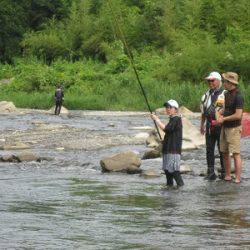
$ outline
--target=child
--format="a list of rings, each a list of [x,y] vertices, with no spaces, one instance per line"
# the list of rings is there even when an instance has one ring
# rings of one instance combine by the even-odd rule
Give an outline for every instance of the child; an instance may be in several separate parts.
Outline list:
[[[175,180],[178,186],[183,186],[184,184],[183,180],[180,173],[180,160],[182,144],[182,122],[181,118],[178,114],[178,110],[179,106],[175,100],[170,100],[166,102],[165,101],[164,105],[166,109],[166,114],[170,116],[169,124],[164,125],[159,118],[155,115],[151,113],[151,117],[156,123],[165,133],[162,150],[163,154],[163,169],[166,175],[167,183],[168,186],[173,186],[173,179]]]

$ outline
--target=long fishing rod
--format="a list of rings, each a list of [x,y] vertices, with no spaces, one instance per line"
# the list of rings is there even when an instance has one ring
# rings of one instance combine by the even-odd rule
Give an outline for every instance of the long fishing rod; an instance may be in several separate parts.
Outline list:
[[[149,103],[146,93],[143,87],[137,70],[135,65],[132,52],[129,47],[126,40],[124,33],[119,23],[115,13],[112,7],[110,0],[107,1],[112,14],[113,19],[116,26],[117,27],[113,29],[115,30],[113,31],[118,30],[119,34],[117,34],[119,39],[119,35],[120,33],[120,38],[127,52],[128,57],[133,69],[140,87],[142,94],[146,102],[149,111],[152,115],[152,110]],[[159,136],[160,140],[162,140],[161,133],[160,135],[159,129],[155,121],[153,120],[155,127]]]

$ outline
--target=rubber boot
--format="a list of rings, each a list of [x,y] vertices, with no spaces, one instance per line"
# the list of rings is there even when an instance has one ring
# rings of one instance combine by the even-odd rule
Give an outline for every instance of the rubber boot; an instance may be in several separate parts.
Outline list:
[[[220,151],[220,160],[221,168],[221,172],[219,176],[220,179],[223,180],[224,180],[226,174],[225,173],[225,169],[223,155]]]
[[[166,176],[167,182],[167,186],[168,186],[172,187],[173,185],[173,173],[171,173],[166,170],[164,171]]]
[[[180,173],[180,171],[175,171],[173,174],[173,178],[174,178],[177,184],[177,186],[183,186],[184,184],[182,177]]]
[[[216,180],[217,176],[214,171],[214,168],[208,167],[207,174],[208,175],[204,178],[207,180],[212,181]]]

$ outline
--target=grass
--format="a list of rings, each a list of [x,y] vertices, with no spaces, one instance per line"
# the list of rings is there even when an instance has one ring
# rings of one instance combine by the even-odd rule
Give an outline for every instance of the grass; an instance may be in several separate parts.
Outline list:
[[[108,110],[147,110],[147,106],[140,89],[135,86],[129,89],[123,88],[112,88],[109,90],[105,89],[102,93],[80,93],[82,92],[74,93],[65,91],[64,106],[69,109]],[[197,111],[199,107],[200,96],[204,91],[204,86],[199,87],[185,84],[173,85],[165,86],[162,84],[159,86],[151,89],[147,88],[147,98],[152,109],[160,108],[167,99],[176,99],[179,103],[195,111]],[[34,92],[30,93],[24,92],[10,92],[0,91],[0,100],[11,101],[15,104],[16,107],[24,108],[47,109],[54,105],[53,95],[54,91],[53,89],[49,92]]]
[[[53,95],[56,85],[61,84],[64,86],[65,99],[63,105],[69,109],[108,110],[147,110],[147,106],[139,85],[131,68],[127,67],[124,71],[113,73],[113,63],[103,64],[89,60],[74,62],[69,62],[61,60],[55,61],[49,66],[36,59],[32,58],[29,60],[21,59],[17,59],[14,65],[0,64],[0,78],[14,78],[13,82],[5,86],[0,86],[0,100],[12,101],[17,107],[24,108],[47,109],[54,105]],[[152,58],[148,58],[147,63],[151,63],[149,67],[142,59],[139,65],[139,75],[149,103],[152,110],[161,107],[166,100],[171,99],[177,100],[181,106],[185,106],[193,111],[199,111],[200,101],[201,97],[208,87],[204,82],[197,83],[180,80],[177,76],[171,80],[165,77],[165,67],[159,68],[164,58],[156,59]],[[250,111],[250,85],[246,84],[240,83],[240,87],[245,100],[245,110]]]

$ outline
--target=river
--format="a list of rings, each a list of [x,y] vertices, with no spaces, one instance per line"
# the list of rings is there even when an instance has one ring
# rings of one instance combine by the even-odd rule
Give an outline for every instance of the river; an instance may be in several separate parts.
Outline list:
[[[130,140],[138,131],[132,128],[143,126],[153,126],[149,118],[144,113],[125,114],[88,113],[74,111],[70,117],[61,117],[36,113],[29,113],[22,115],[1,115],[0,139],[12,140],[17,139],[30,143],[33,151],[42,156],[51,157],[51,161],[16,163],[0,163],[0,249],[188,249],[250,249],[250,199],[249,195],[250,187],[250,157],[249,153],[250,143],[250,138],[242,138],[243,173],[242,183],[238,184],[217,180],[213,182],[206,181],[198,174],[206,170],[205,148],[183,152],[182,162],[192,166],[193,174],[183,175],[185,186],[179,189],[165,189],[165,177],[146,179],[137,175],[131,175],[120,173],[102,173],[99,162],[103,157],[119,152],[130,149],[141,155],[145,152],[146,146],[142,143],[135,143]],[[33,132],[36,128],[34,124],[37,120],[56,125],[63,130],[63,133],[36,132],[36,137]],[[142,160],[142,169],[161,169],[161,159]],[[76,141],[77,147],[73,149],[71,141]],[[85,145],[79,146],[82,139]]]

